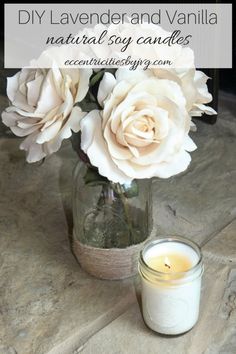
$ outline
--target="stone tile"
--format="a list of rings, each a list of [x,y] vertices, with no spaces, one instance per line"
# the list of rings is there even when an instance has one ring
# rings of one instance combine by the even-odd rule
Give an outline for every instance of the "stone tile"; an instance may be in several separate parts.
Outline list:
[[[218,118],[216,125],[208,125],[197,121],[198,131],[191,134],[199,149],[192,153],[192,161],[188,170],[182,174],[166,180],[156,179],[153,183],[153,199],[154,201],[153,212],[154,223],[155,227],[154,234],[159,235],[165,234],[174,235],[182,235],[191,238],[200,244],[205,242],[211,235],[216,233],[224,227],[236,217],[236,185],[235,181],[236,177],[235,159],[236,143],[236,119],[228,112],[223,113]]]
[[[207,257],[211,259],[213,259],[222,263],[229,263],[236,262],[236,220],[235,220],[231,223],[220,232],[208,242],[204,248],[204,252]]]
[[[18,150],[19,139],[0,139],[0,168],[1,172],[0,187],[1,194],[0,203],[0,247],[1,251],[0,262],[0,343],[7,351],[3,354],[17,352],[17,354],[45,354],[62,343],[66,346],[66,340],[70,337],[70,347],[73,340],[78,344],[81,338],[85,338],[93,333],[126,310],[130,303],[134,301],[132,281],[114,282],[99,281],[89,276],[81,270],[70,250],[67,221],[66,217],[69,213],[66,209],[70,199],[72,170],[76,157],[71,150],[69,142],[65,144],[60,153],[52,156],[43,164],[30,165],[26,163],[24,153]],[[63,203],[66,198],[67,204]]]
[[[1,71],[0,69],[0,117],[2,112],[9,104],[8,99],[4,93],[5,92],[1,92],[2,91],[1,88],[2,84],[1,82],[2,78],[1,75]],[[0,120],[0,137],[3,136],[13,136],[13,135],[8,127],[5,126],[2,122],[1,117]],[[1,93],[3,93],[3,95],[1,95]]]
[[[14,348],[2,345],[0,345],[0,354],[17,354]]]
[[[235,291],[236,277],[235,270],[231,270],[228,266],[205,260],[206,268],[203,283],[200,316],[197,325],[189,332],[183,335],[171,337],[160,335],[148,329],[143,321],[138,303],[134,304],[129,310],[106,327],[102,329],[82,346],[77,348],[75,353],[88,354],[96,353],[97,354],[128,354],[132,353],[141,354],[145,353],[186,354],[214,354],[225,353],[222,349],[228,347],[231,351],[226,352],[232,354],[236,352],[235,342],[233,336],[236,332],[236,329],[234,325],[236,317],[235,298]],[[228,339],[232,340],[229,343]]]
[[[218,314],[221,319],[212,324],[214,331],[214,337],[208,348],[204,352],[204,354],[232,354],[236,353],[236,325],[235,327],[236,319],[236,268],[232,268],[228,273],[228,277],[223,295],[220,302],[216,303],[214,307]]]

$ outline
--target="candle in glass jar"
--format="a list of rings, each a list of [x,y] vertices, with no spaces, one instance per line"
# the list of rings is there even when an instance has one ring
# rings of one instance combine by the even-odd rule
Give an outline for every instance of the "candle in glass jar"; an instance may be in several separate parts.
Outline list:
[[[197,321],[199,313],[200,294],[201,286],[201,277],[203,272],[202,257],[199,247],[191,241],[180,237],[173,237],[169,238],[157,239],[148,242],[140,253],[139,270],[141,276],[142,294],[142,307],[144,320],[149,327],[157,332],[165,334],[174,335],[184,333],[193,327]]]

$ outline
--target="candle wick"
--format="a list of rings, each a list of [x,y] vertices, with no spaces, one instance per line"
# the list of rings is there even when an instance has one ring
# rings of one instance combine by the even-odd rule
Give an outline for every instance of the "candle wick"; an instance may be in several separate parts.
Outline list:
[[[169,268],[170,269],[171,268],[170,265],[169,266],[166,262],[165,265],[165,266]]]

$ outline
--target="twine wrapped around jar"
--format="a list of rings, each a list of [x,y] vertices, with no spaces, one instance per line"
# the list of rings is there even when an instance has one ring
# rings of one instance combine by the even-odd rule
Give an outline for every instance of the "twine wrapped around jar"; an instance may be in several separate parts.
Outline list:
[[[73,245],[73,251],[82,268],[87,272],[92,275],[98,278],[103,279],[111,280],[124,279],[136,275],[138,270],[138,262],[139,254],[146,240],[144,242],[134,245],[129,246],[126,248],[110,248],[108,249],[92,247],[84,244],[74,238]]]

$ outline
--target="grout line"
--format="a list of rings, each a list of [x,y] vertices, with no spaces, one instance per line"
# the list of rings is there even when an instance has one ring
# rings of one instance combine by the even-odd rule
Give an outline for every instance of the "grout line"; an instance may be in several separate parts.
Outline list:
[[[72,354],[77,354],[81,353],[84,348],[85,350],[86,345],[91,338],[92,338],[102,330],[107,327],[115,321],[120,317],[124,315],[130,308],[130,306],[134,305],[136,303],[134,302],[130,304],[129,305],[124,311],[120,313],[115,317],[111,319],[108,323],[104,323],[104,325],[103,325],[95,331],[88,336],[88,337],[81,341],[81,343],[78,348],[74,350]],[[67,352],[64,354],[68,354]],[[50,354],[52,353],[47,353]]]
[[[84,327],[80,332],[76,332],[59,344],[47,352],[47,354],[72,354],[72,353],[76,354],[81,352],[85,348],[86,344],[89,340],[91,338],[104,328],[121,316],[135,303],[136,298],[132,291],[128,296],[119,303],[113,308],[104,314],[100,316],[91,323]]]
[[[236,215],[234,215],[233,218],[222,227],[219,229],[215,231],[211,234],[210,235],[210,236],[203,241],[200,245],[201,248],[205,247],[209,242],[213,239],[221,232],[226,228],[235,220],[236,220]]]

